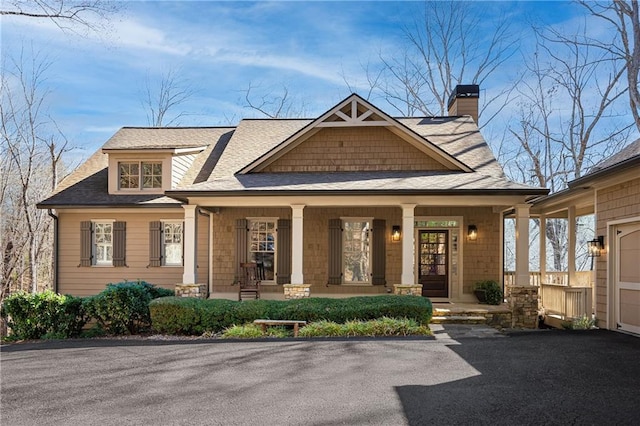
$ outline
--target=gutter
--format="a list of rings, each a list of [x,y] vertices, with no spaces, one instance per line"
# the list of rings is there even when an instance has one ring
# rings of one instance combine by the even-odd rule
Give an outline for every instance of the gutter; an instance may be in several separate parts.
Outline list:
[[[54,293],[58,293],[58,286],[59,264],[59,248],[58,229],[59,231],[58,223],[59,219],[58,216],[53,213],[52,209],[48,209],[48,214],[54,221],[54,236],[53,259],[53,274],[52,285]]]
[[[187,203],[189,197],[217,196],[271,196],[275,195],[284,196],[317,196],[321,195],[328,196],[343,196],[347,197],[354,196],[388,195],[396,195],[400,194],[405,195],[427,196],[460,195],[474,195],[478,196],[493,195],[512,195],[541,196],[547,195],[549,191],[545,188],[533,188],[529,189],[498,189],[478,190],[468,189],[426,190],[405,189],[383,190],[369,189],[371,190],[270,190],[235,190],[227,191],[205,190],[201,191],[187,190],[169,190],[164,193],[167,196]]]

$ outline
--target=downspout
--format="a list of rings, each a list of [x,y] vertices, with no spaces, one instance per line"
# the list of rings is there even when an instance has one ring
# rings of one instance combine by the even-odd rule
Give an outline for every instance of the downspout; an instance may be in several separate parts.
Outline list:
[[[59,250],[58,229],[58,216],[53,213],[52,209],[48,209],[48,214],[54,221],[54,235],[53,258],[53,276],[52,282],[53,292],[58,293],[58,283],[59,267],[58,254]]]
[[[209,298],[213,291],[212,286],[212,273],[213,269],[212,250],[212,245],[213,241],[212,234],[212,222],[213,218],[212,213],[206,211],[202,209],[198,209],[199,214],[203,216],[208,217],[208,227],[207,238],[208,236],[207,253],[208,270],[207,281],[207,286],[208,296]]]

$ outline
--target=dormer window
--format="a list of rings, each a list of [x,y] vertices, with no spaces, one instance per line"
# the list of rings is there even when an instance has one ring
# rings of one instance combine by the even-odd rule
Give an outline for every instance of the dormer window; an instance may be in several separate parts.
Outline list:
[[[118,162],[118,175],[119,189],[127,190],[132,189],[162,189],[162,162],[158,161],[151,162],[147,161],[141,161],[139,162]]]

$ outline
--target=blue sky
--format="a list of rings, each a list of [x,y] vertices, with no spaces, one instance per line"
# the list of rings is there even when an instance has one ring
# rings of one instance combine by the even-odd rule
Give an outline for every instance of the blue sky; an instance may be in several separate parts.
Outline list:
[[[380,51],[386,54],[399,50],[403,44],[403,27],[411,24],[423,9],[423,2],[278,2],[151,1],[125,3],[122,11],[113,19],[109,34],[83,36],[62,32],[50,22],[23,18],[2,17],[2,55],[17,55],[21,48],[33,49],[53,63],[47,73],[48,111],[71,142],[83,149],[83,155],[87,156],[101,145],[121,126],[147,126],[147,119],[141,101],[145,78],[156,81],[170,69],[179,70],[183,79],[191,84],[195,94],[180,108],[191,114],[179,120],[179,124],[205,126],[225,125],[256,114],[243,106],[243,91],[250,85],[257,86],[255,94],[280,90],[285,86],[298,105],[304,103],[305,116],[317,116],[348,95],[350,91],[344,77],[359,91],[366,92],[364,64],[377,62]],[[474,7],[496,17],[505,12],[512,20],[514,32],[524,30],[535,15],[554,25],[569,24],[581,11],[568,2],[496,2],[459,3],[461,7]],[[519,59],[514,57],[484,89],[490,91],[517,70]],[[523,39],[522,49],[527,49],[528,40]],[[394,115],[384,104],[378,106]]]

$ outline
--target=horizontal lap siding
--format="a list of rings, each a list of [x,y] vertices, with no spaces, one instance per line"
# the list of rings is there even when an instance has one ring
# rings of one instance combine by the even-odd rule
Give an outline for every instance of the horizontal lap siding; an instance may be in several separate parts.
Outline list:
[[[107,284],[125,280],[133,281],[139,279],[173,290],[175,284],[182,281],[183,267],[149,267],[149,222],[160,220],[183,220],[184,216],[181,209],[174,213],[156,213],[149,211],[140,214],[130,213],[121,213],[109,214],[105,213],[85,214],[59,212],[59,292],[81,296],[96,294],[103,290]],[[78,267],[80,263],[80,222],[98,219],[112,219],[126,223],[126,267],[104,267],[100,266]],[[208,273],[207,254],[207,232],[208,218],[199,216],[198,273],[200,282],[207,282]]]
[[[607,222],[627,218],[634,218],[640,216],[640,178],[638,179],[633,179],[624,183],[603,189],[597,191],[596,209],[597,213],[596,235],[607,236]],[[607,256],[596,257],[596,314],[599,326],[604,328],[608,328],[607,323]]]

